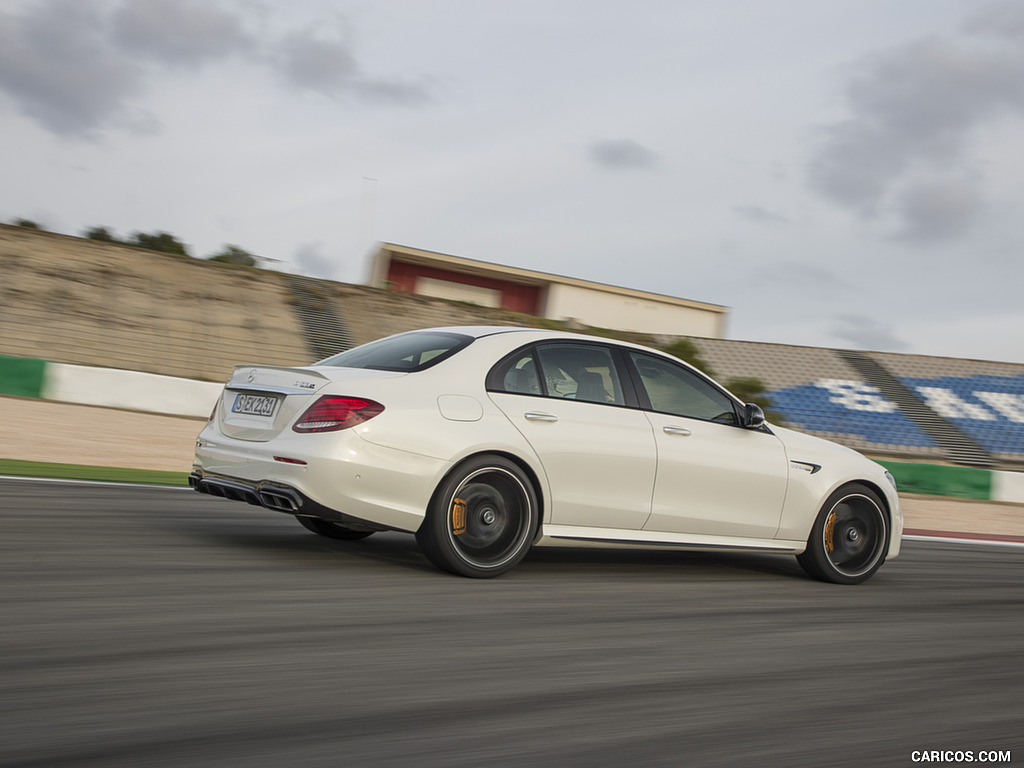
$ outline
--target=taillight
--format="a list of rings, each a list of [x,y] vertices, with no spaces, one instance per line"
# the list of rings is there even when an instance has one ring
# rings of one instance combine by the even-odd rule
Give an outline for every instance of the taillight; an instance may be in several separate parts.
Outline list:
[[[326,395],[321,397],[307,409],[292,427],[293,431],[301,433],[310,433],[342,430],[353,427],[370,419],[384,411],[384,406],[372,400],[349,397]]]

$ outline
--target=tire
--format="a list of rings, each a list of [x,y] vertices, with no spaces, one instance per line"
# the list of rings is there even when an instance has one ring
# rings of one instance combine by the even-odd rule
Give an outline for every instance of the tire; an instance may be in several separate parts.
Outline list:
[[[417,541],[426,556],[439,568],[460,575],[476,578],[489,578],[505,573],[523,559],[531,547],[539,522],[539,508],[536,492],[530,479],[517,464],[500,456],[482,455],[467,460],[454,469],[437,488],[423,523],[416,534]]]
[[[308,530],[319,535],[329,538],[341,540],[360,540],[369,536],[375,531],[351,529],[341,524],[317,518],[302,516],[295,516],[299,523]]]
[[[806,550],[796,558],[809,575],[823,581],[842,584],[859,584],[870,578],[885,561],[889,548],[890,522],[886,507],[876,492],[861,484],[850,484],[839,489],[828,498],[819,513],[809,536]]]

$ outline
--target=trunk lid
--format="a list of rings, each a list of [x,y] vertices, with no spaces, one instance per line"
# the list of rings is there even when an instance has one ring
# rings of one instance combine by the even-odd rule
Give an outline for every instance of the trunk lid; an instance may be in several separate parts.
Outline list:
[[[365,369],[340,368],[323,366],[294,367],[237,365],[221,395],[216,412],[216,421],[222,433],[236,439],[263,442],[273,439],[296,420],[317,398],[323,388],[334,382],[350,381],[358,391],[341,393],[357,395],[365,392],[374,380],[388,379],[408,375],[403,373]],[[336,386],[332,391],[338,393]]]

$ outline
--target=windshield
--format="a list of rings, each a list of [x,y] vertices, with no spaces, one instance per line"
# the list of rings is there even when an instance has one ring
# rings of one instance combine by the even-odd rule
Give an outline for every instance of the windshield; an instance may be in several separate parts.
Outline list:
[[[473,337],[456,333],[424,331],[407,333],[378,340],[346,351],[315,364],[327,366],[410,372],[422,371],[448,358],[467,346],[473,341]]]

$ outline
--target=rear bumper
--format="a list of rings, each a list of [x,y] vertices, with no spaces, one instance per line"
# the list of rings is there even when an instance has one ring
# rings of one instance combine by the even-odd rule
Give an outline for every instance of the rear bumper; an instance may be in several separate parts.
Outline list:
[[[200,493],[241,501],[271,510],[293,515],[315,517],[343,524],[349,527],[368,530],[393,530],[389,527],[364,520],[327,507],[309,498],[295,488],[281,483],[269,481],[251,481],[230,477],[213,475],[195,469],[189,476],[189,486]]]
[[[245,441],[221,434],[214,426],[208,425],[198,436],[190,485],[201,492],[247,502],[285,513],[313,516],[337,522],[359,520],[376,525],[382,530],[416,531],[421,525],[434,490],[450,466],[450,462],[369,443],[350,430],[344,432],[306,435],[289,434],[268,442]]]

